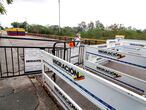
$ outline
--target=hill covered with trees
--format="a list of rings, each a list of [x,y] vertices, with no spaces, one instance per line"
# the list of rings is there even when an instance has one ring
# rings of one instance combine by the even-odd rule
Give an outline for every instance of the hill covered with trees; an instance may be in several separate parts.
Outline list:
[[[125,25],[119,24],[113,24],[109,26],[105,26],[98,20],[95,22],[93,22],[87,23],[83,21],[80,23],[79,23],[77,27],[68,27],[70,26],[61,27],[61,31],[62,32],[58,33],[58,25],[48,25],[44,26],[37,24],[31,24],[31,25],[26,22],[21,22],[23,23],[14,22],[10,24],[14,27],[16,27],[25,28],[28,33],[48,34],[52,35],[69,36],[75,36],[76,33],[80,33],[82,37],[83,38],[87,38],[104,39],[110,39],[115,37],[115,35],[125,35],[126,37],[126,39],[133,39],[146,40],[146,29],[144,30],[139,30],[130,26],[128,27],[123,26]]]

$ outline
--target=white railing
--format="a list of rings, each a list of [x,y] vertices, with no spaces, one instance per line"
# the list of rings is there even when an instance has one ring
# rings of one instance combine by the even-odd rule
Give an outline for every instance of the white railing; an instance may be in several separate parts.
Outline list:
[[[70,110],[82,110],[82,108],[77,105],[63,90],[48,76],[44,71],[42,74],[42,76],[44,85],[51,91],[54,96],[62,106],[63,108],[67,110],[67,109]]]
[[[67,83],[72,87],[79,92],[93,103],[99,107],[103,109],[111,110],[122,109],[131,110],[129,109],[136,110],[138,109],[145,110],[146,106],[146,98],[135,93],[118,85],[111,82],[90,72],[83,69],[68,62],[63,60],[44,51],[41,51],[42,55],[42,63],[56,74]],[[73,69],[73,70],[83,74],[85,75],[85,79],[81,80],[82,81],[77,81],[73,79],[68,70],[69,69],[64,70],[64,66],[65,68],[66,66]],[[60,67],[59,67],[53,63],[53,59],[58,60],[60,64],[57,65],[63,65]],[[57,89],[54,89],[54,86],[52,86],[55,91]],[[48,85],[50,84],[48,81]],[[64,101],[67,103],[65,100]],[[63,68],[61,67],[63,66]]]
[[[90,71],[94,72],[94,73],[103,77],[105,77],[117,83],[118,81],[118,84],[123,85],[125,87],[129,88],[129,89],[134,91],[132,92],[135,92],[139,94],[144,96],[145,98],[146,92],[146,81],[142,80],[137,78],[124,73],[113,69],[107,67],[99,64],[98,63],[94,63],[87,60],[86,60],[84,64],[84,68],[85,68]]]

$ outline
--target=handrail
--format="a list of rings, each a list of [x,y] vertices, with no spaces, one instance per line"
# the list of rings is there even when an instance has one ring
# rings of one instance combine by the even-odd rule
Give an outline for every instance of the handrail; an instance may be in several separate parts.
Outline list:
[[[22,38],[14,37],[2,36],[0,36],[1,39],[12,39],[25,40],[30,40],[43,41],[54,41],[55,42],[60,40],[50,39],[52,40],[44,39],[40,39],[36,38],[38,39],[34,38],[36,39],[32,38],[28,38],[20,37]]]

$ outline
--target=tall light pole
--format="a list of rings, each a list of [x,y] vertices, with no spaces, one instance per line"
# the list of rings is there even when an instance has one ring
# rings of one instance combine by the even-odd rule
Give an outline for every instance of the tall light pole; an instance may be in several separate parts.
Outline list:
[[[60,0],[58,0],[59,12],[59,23],[58,34],[60,34]]]
[[[26,26],[25,29],[28,34],[28,27],[27,22],[27,18],[25,17]]]

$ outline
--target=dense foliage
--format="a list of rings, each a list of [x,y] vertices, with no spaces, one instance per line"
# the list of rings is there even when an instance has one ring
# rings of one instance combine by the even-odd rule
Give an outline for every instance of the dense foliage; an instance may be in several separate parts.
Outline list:
[[[75,27],[68,27],[70,26],[63,27],[62,26],[61,31],[62,32],[58,33],[58,25],[49,25],[45,26],[34,24],[30,25],[26,22],[21,22],[23,23],[14,22],[10,24],[14,27],[19,27],[24,28],[30,33],[46,34],[55,35],[69,36],[73,36],[77,33],[80,33],[83,38],[90,38],[103,39],[107,39],[114,38],[116,34],[117,35],[125,35],[127,39],[137,39],[146,40],[146,29],[144,30],[137,30],[136,28],[128,27],[123,26],[125,25],[119,24],[115,24],[108,26],[105,27],[99,20],[94,23],[95,22],[91,22],[87,24],[84,21],[77,25],[79,26]]]
[[[4,1],[2,0],[0,0],[0,14],[6,14],[6,10],[3,4]],[[14,0],[6,0],[7,4],[11,4],[13,1]]]

